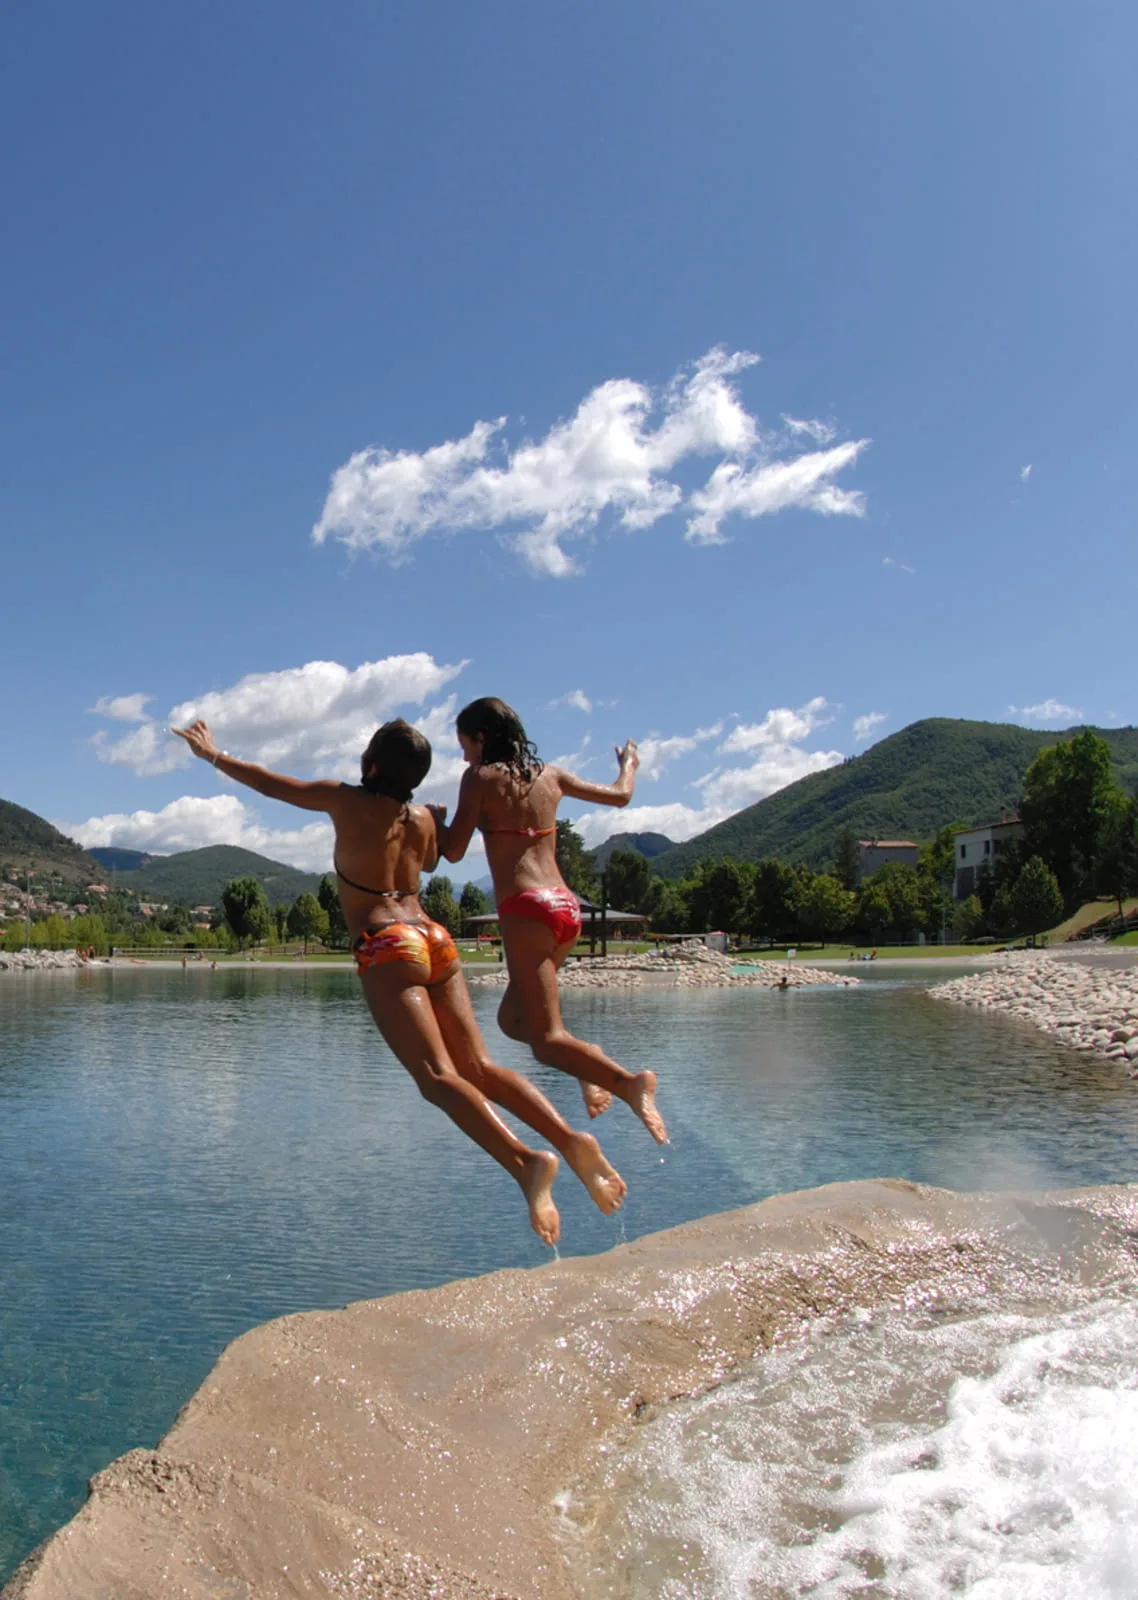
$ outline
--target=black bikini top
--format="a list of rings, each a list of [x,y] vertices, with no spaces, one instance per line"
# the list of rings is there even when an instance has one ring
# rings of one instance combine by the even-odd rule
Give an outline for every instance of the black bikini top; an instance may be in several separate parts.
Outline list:
[[[418,888],[403,891],[395,889],[387,889],[381,890],[363,885],[349,878],[339,867],[337,860],[334,855],[333,865],[336,876],[344,883],[360,892],[370,895],[376,898],[401,898],[417,896],[419,892]]]

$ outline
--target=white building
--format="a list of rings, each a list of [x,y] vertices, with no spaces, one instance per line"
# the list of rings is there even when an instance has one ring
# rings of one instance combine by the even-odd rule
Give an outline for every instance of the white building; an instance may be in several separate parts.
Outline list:
[[[994,870],[1000,856],[1009,845],[1023,837],[1025,827],[1016,813],[1010,814],[1004,808],[1000,821],[957,833],[954,840],[956,861],[954,894],[957,901],[963,900],[975,892],[978,873],[986,862]]]

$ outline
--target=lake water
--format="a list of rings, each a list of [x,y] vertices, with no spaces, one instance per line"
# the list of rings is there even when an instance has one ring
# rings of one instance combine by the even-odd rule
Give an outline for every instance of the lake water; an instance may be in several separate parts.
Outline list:
[[[325,1307],[545,1258],[512,1182],[420,1098],[377,1037],[349,972],[114,972],[0,980],[0,1577],[81,1505],[88,1476],[129,1447],[153,1446],[229,1340],[254,1324],[289,1311]],[[1109,1065],[1065,1050],[1015,1021],[946,1007],[922,993],[939,974],[932,967],[904,980],[877,973],[855,989],[569,993],[568,1022],[632,1068],[655,1067],[673,1143],[662,1151],[619,1105],[595,1126],[631,1190],[618,1218],[600,1218],[568,1172],[559,1180],[563,1253],[585,1253],[778,1192],[857,1177],[896,1176],[963,1189],[1084,1185],[1133,1180],[1138,1172],[1138,1088]],[[475,1003],[499,1060],[527,1070],[575,1122],[582,1118],[578,1087],[500,1037],[492,1021],[498,993],[487,990]]]

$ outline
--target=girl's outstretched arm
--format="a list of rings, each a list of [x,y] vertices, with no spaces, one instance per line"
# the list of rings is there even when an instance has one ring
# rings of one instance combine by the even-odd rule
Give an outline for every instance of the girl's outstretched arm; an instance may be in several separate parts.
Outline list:
[[[172,732],[184,739],[196,756],[207,761],[228,776],[266,796],[308,810],[332,812],[344,786],[335,780],[306,781],[275,773],[259,765],[241,760],[217,749],[207,724],[199,720],[184,729],[171,728]]]
[[[622,807],[627,805],[633,794],[636,770],[640,764],[636,743],[630,739],[623,748],[617,747],[616,751],[619,767],[619,777],[614,785],[597,784],[583,780],[561,769],[557,769],[562,794],[568,797],[594,803]]]
[[[472,769],[467,769],[461,781],[458,803],[453,821],[448,826],[443,820],[444,808],[432,808],[436,823],[440,857],[452,863],[459,861],[465,854],[478,823],[481,805],[477,789],[477,779]]]

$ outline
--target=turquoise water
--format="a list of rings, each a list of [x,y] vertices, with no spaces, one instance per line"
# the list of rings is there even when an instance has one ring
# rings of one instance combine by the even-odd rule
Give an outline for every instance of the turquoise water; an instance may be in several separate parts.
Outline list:
[[[82,1503],[87,1477],[128,1448],[153,1445],[231,1338],[264,1319],[544,1259],[512,1182],[420,1098],[373,1031],[350,973],[116,973],[0,980],[0,1577]],[[966,1189],[1132,1181],[1138,1173],[1138,1087],[1109,1066],[1073,1054],[1014,1021],[953,1009],[923,995],[934,971],[906,980],[877,975],[853,990],[639,992],[567,995],[569,1025],[602,1042],[630,1068],[655,1067],[674,1143],[662,1152],[621,1106],[595,1126],[632,1189],[619,1218],[600,1218],[569,1173],[559,1181],[564,1253],[582,1253],[782,1191],[858,1177],[899,1176]],[[497,1035],[491,990],[475,1003],[500,1060],[526,1068],[571,1118],[581,1120],[578,1088]]]

